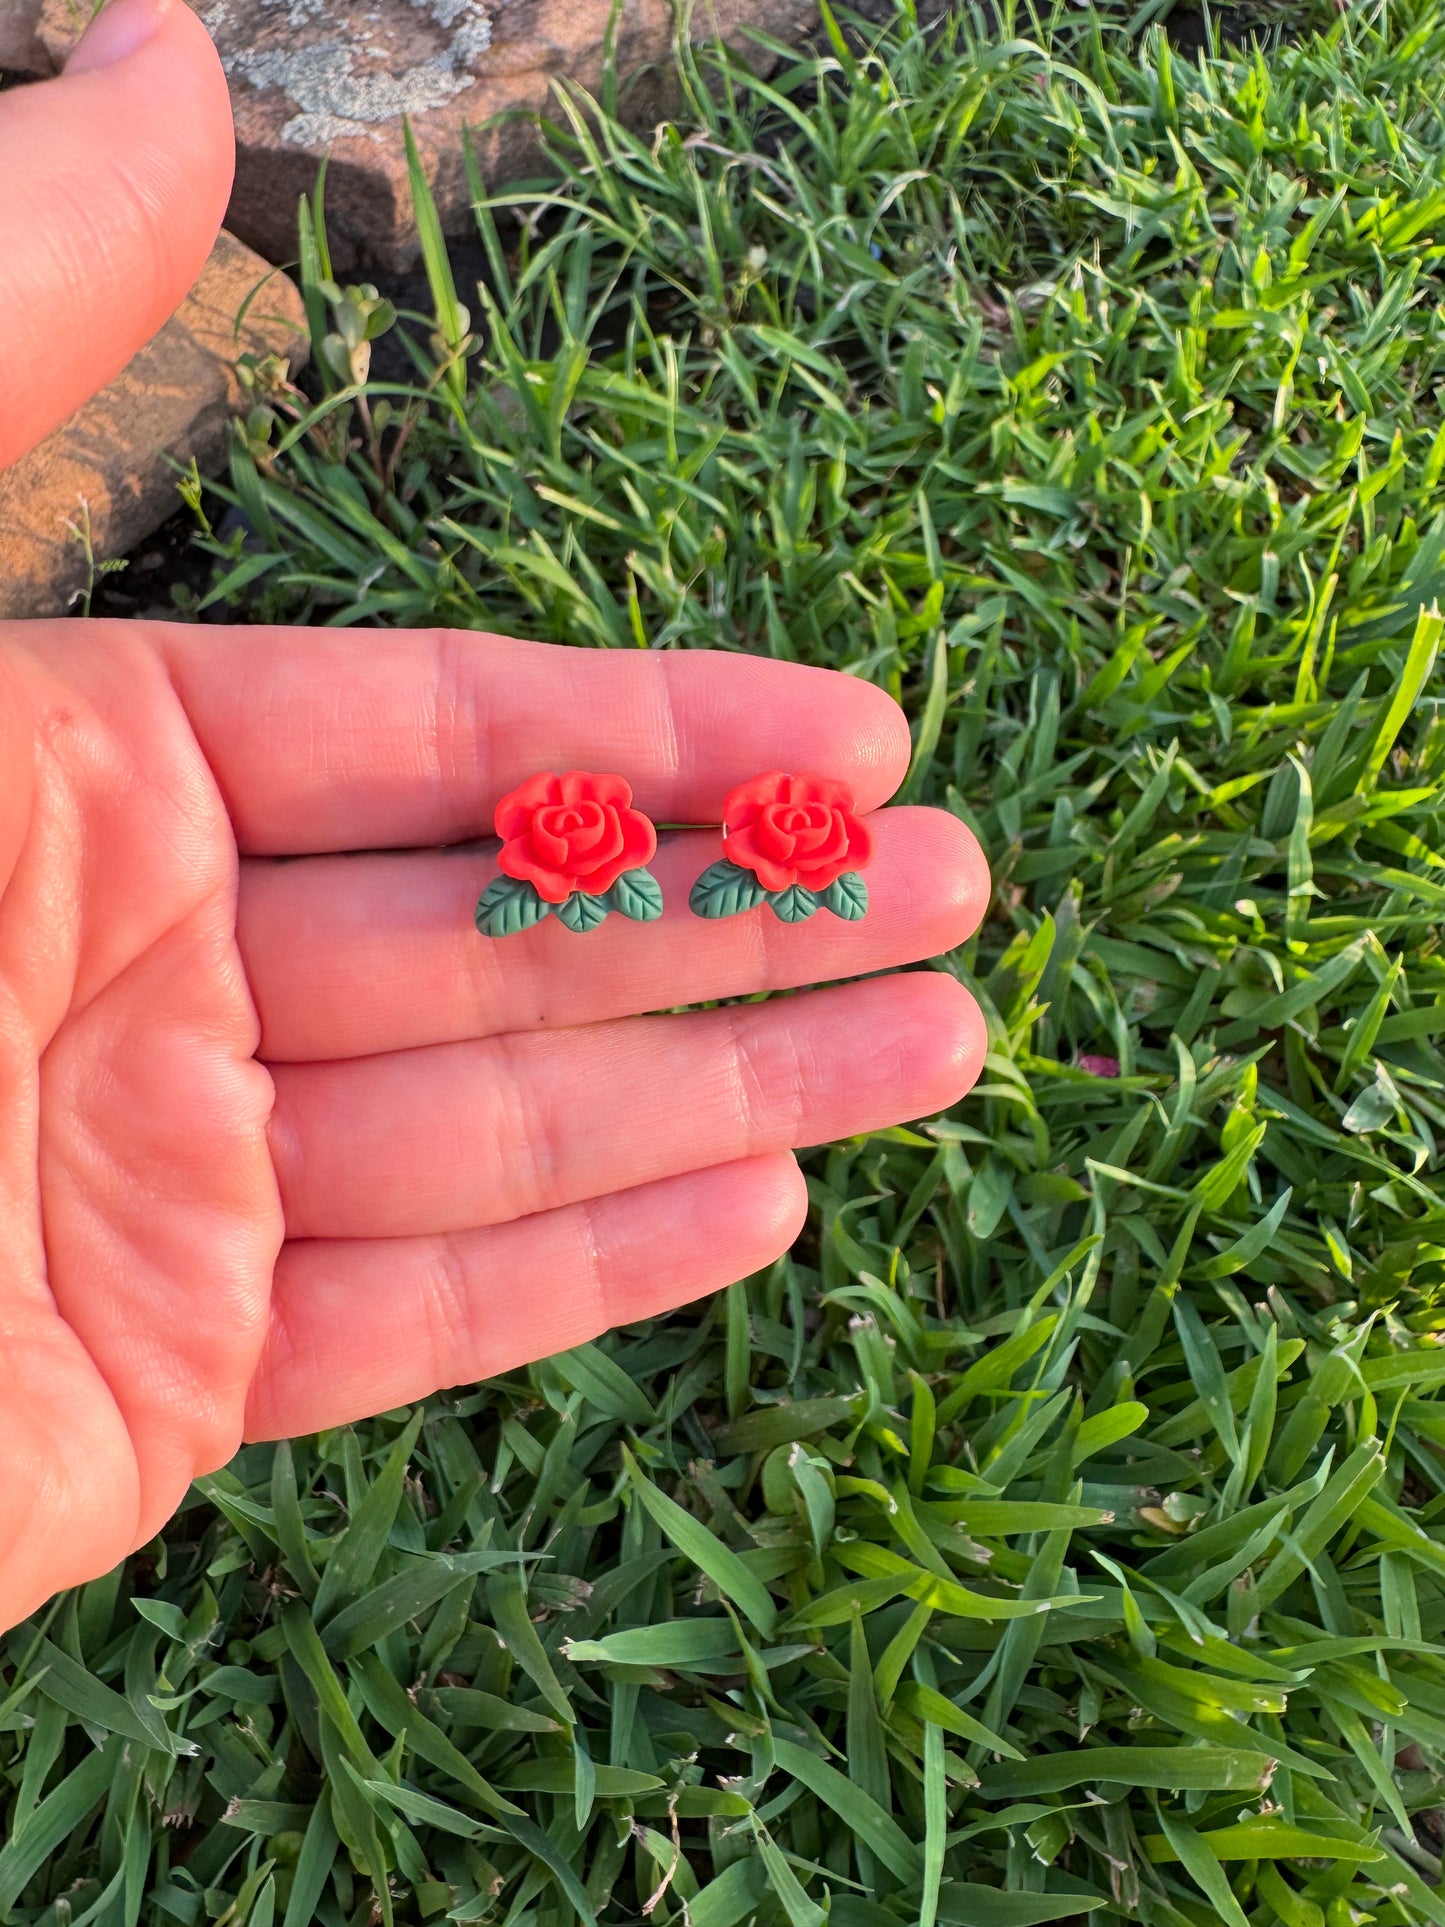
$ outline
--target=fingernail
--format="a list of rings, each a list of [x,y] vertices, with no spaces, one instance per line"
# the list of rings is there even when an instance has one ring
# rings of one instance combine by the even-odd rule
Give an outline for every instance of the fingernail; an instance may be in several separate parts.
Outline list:
[[[72,74],[112,66],[128,58],[152,37],[172,9],[175,0],[112,0],[89,26],[66,63],[65,72]]]

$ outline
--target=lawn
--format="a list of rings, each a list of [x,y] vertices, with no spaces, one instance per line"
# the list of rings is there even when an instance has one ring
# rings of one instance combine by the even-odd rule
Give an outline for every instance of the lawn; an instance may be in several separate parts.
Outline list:
[[[834,666],[892,689],[915,721],[908,792],[972,823],[995,866],[995,907],[975,941],[935,963],[975,989],[991,1026],[985,1078],[955,1113],[810,1153],[811,1224],[793,1254],[690,1314],[632,1329],[500,1381],[288,1446],[250,1448],[199,1487],[161,1543],[8,1636],[0,1650],[0,1920],[42,1927],[359,1927],[449,1919],[516,1927],[923,1927],[1132,1920],[1163,1927],[1445,1924],[1445,1265],[1440,642],[1445,534],[1445,4],[1295,9],[1288,37],[1186,59],[1145,10],[900,23],[872,52],[841,31],[764,82],[705,63],[675,124],[641,137],[558,110],[552,188],[478,200],[491,292],[460,291],[432,234],[428,315],[329,282],[322,206],[303,210],[301,258],[320,375],[303,395],[263,367],[227,494],[245,526],[215,537],[216,604],[269,620],[461,624],[605,647],[739,648]]]

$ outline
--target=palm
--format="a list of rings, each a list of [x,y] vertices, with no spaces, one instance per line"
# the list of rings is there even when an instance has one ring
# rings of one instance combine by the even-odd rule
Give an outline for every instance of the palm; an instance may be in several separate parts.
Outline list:
[[[137,630],[97,636],[59,625],[9,657],[12,739],[1,762],[0,809],[17,801],[7,778],[27,761],[22,731],[40,746],[29,804],[4,823],[4,855],[16,859],[0,904],[0,979],[10,992],[5,1088],[18,1093],[26,1131],[5,1134],[5,1245],[0,1324],[8,1339],[0,1455],[11,1489],[35,1495],[10,1557],[37,1570],[30,1594],[105,1569],[160,1526],[195,1470],[229,1456],[265,1334],[270,1282],[283,1227],[276,1178],[265,1140],[271,1082],[253,1058],[258,1032],[235,946],[236,846],[223,804],[159,659]]]
[[[664,837],[655,865],[670,908],[656,927],[611,922],[584,939],[549,925],[491,945],[470,930],[469,906],[494,868],[486,851],[439,849],[487,828],[496,796],[539,768],[621,769],[655,819],[708,822],[729,786],[766,767],[819,767],[851,780],[865,809],[895,788],[908,748],[897,710],[857,681],[726,656],[614,658],[475,637],[357,637],[96,624],[17,627],[0,636],[0,1075],[15,1125],[0,1144],[0,1466],[0,1626],[60,1586],[100,1572],[157,1531],[194,1475],[227,1459],[242,1438],[314,1429],[520,1363],[686,1301],[766,1263],[795,1234],[804,1201],[791,1148],[930,1112],[967,1088],[982,1050],[977,1014],[951,978],[929,972],[671,1019],[637,1013],[887,967],[956,944],[978,920],[986,879],[967,833],[936,811],[896,811],[879,823],[874,908],[862,925],[789,930],[762,914],[711,925],[687,916],[687,884],[717,851],[704,831]]]

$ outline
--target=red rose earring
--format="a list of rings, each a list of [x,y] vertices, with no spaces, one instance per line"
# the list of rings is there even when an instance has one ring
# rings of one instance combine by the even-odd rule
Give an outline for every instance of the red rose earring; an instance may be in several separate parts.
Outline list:
[[[632,920],[651,921],[662,915],[662,888],[646,867],[656,851],[656,830],[647,816],[632,806],[632,792],[626,780],[616,775],[572,771],[537,774],[498,801],[494,818],[496,834],[504,840],[497,862],[503,873],[487,887],[476,906],[476,928],[488,937],[503,937],[536,924],[551,913],[575,933],[595,929],[613,909]]]
[[[766,903],[779,918],[790,923],[805,921],[821,907],[846,920],[862,919],[868,908],[868,887],[859,872],[873,855],[872,831],[855,813],[853,795],[845,783],[809,774],[790,774],[774,771],[757,777],[729,792],[723,807],[723,857],[699,875],[690,892],[690,909],[703,918],[728,917]]]

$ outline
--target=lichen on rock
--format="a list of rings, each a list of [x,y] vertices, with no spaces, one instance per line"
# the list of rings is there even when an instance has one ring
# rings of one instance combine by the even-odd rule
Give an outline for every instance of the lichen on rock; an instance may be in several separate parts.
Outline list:
[[[492,42],[492,20],[485,0],[386,0],[361,20],[340,0],[246,0],[250,20],[243,39],[234,10],[241,0],[214,0],[201,16],[219,45],[227,73],[260,90],[275,90],[297,109],[280,127],[280,139],[297,147],[320,149],[343,137],[383,138],[379,130],[403,115],[420,116],[474,85],[478,62]],[[294,43],[294,34],[319,27],[327,37]]]

